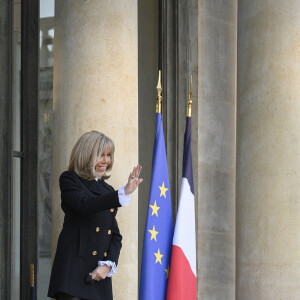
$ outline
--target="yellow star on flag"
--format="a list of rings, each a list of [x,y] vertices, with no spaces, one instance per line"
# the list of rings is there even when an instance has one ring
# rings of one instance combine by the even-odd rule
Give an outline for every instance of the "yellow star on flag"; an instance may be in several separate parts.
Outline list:
[[[168,264],[168,269],[165,269],[166,273],[166,279],[168,279],[169,275],[169,266]]]
[[[152,230],[148,230],[151,234],[151,240],[154,239],[156,240],[154,241],[157,241],[156,238],[157,233],[158,235],[158,231],[155,230],[155,226],[153,224],[153,229]]]
[[[155,213],[158,218],[158,210],[161,208],[156,205],[156,200],[154,204],[155,205],[149,205],[152,209],[152,215],[151,215],[152,217]]]
[[[154,253],[155,257],[156,255],[156,259],[155,263],[160,262],[160,264],[162,264],[161,259],[163,256],[160,252],[159,247],[157,253]]]
[[[164,185],[164,181],[162,184],[162,186],[159,186],[161,193],[160,192],[160,197],[163,195],[166,199],[166,191],[168,191],[168,187],[167,189]]]

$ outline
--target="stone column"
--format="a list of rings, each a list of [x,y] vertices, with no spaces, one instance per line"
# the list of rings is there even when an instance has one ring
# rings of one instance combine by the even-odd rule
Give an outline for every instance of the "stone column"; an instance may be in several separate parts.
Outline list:
[[[198,101],[198,136],[197,143],[192,147],[197,147],[198,153],[198,161],[193,160],[197,167],[198,176],[197,185],[198,192],[197,209],[197,243],[198,299],[213,300],[235,300],[235,154],[236,144],[235,140],[236,80],[237,6],[237,0],[217,1],[204,0],[206,1],[198,1]]]
[[[241,0],[239,4],[238,65],[237,153],[237,300],[300,299],[300,183],[300,73],[300,1]]]
[[[53,243],[52,254],[55,250],[58,234],[61,228],[63,217],[60,207],[60,194],[58,184],[58,178],[61,172],[66,169],[72,147],[82,133],[92,130],[98,130],[110,136],[116,144],[115,163],[111,178],[109,182],[117,189],[123,184],[127,182],[128,175],[134,165],[138,163],[138,97],[137,80],[138,76],[137,61],[137,0],[122,1],[56,0],[55,7],[54,71],[53,172],[53,207],[52,211],[53,237]],[[138,212],[137,193],[134,193],[130,206],[119,210],[118,217],[119,226],[123,237],[123,246],[120,257],[117,275],[113,279],[115,299],[137,299],[138,267]]]

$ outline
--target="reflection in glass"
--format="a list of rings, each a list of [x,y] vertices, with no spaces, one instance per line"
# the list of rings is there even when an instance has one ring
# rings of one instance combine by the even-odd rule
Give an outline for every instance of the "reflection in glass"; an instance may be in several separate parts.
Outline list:
[[[47,299],[47,294],[51,268],[51,201],[52,155],[52,141],[53,99],[53,50],[54,28],[54,0],[40,0],[40,62],[39,85],[39,105],[38,110],[39,114],[38,133],[38,204],[39,244],[39,263],[37,280],[38,288],[38,300]]]
[[[12,100],[12,147],[13,151],[21,151],[21,72],[21,0],[14,0],[14,14],[13,37],[13,86],[12,91],[13,95]],[[18,157],[12,157],[12,178],[11,176],[12,183],[12,219],[11,252],[12,261],[11,272],[11,299],[18,300],[20,299],[20,201],[21,179],[21,159]]]

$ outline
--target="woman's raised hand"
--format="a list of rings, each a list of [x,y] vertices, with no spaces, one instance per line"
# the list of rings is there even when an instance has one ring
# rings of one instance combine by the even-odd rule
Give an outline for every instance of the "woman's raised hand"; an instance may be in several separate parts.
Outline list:
[[[139,178],[140,173],[142,169],[142,166],[138,165],[137,166],[133,168],[133,170],[130,174],[128,179],[128,183],[126,185],[124,189],[126,195],[130,194],[135,191],[135,190],[143,180],[142,178]]]

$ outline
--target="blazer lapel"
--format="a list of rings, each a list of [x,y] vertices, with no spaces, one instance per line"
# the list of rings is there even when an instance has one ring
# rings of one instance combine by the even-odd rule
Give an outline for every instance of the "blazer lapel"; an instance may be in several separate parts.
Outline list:
[[[110,191],[113,191],[113,189],[111,189],[109,185],[108,185],[102,180],[99,182],[95,180],[90,180],[92,181],[87,180],[83,180],[84,182],[84,183],[89,190],[96,194],[102,194],[106,193]]]

